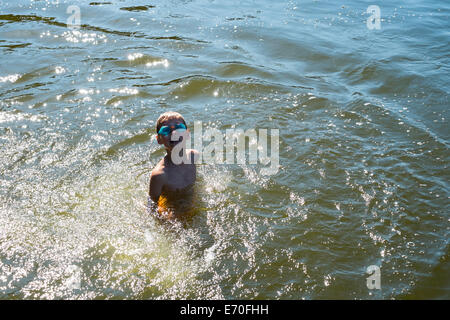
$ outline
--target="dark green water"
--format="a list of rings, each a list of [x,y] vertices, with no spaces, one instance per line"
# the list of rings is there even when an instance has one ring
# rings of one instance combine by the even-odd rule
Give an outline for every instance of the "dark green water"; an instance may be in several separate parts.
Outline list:
[[[381,10],[381,28],[371,30],[366,26],[368,1],[188,1],[138,2],[113,0],[108,2],[0,1],[0,299],[216,299],[450,299],[449,234],[449,51],[449,4],[439,1],[377,2]],[[149,173],[164,153],[153,137],[157,115],[170,109],[183,113],[189,125],[201,120],[205,128],[280,129],[280,169],[276,175],[263,176],[254,165],[199,165],[199,204],[194,217],[185,223],[161,224],[145,212]],[[368,290],[366,268],[372,264],[381,267],[381,290]],[[68,5],[79,5],[81,29],[75,31],[67,27]]]

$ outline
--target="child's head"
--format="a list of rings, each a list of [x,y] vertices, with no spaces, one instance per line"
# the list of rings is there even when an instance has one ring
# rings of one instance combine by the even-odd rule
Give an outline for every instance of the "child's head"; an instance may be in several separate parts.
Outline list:
[[[182,123],[187,127],[186,123],[183,117],[180,113],[172,111],[167,111],[160,115],[157,121],[156,126],[156,130],[158,134],[160,130],[163,125],[167,125],[167,123],[171,120],[178,120]]]
[[[185,121],[181,114],[177,112],[172,111],[168,111],[160,115],[157,121],[156,126],[157,136],[157,140],[159,144],[163,144],[165,148],[169,151],[179,142],[183,140],[182,136],[178,141],[172,141],[172,134],[173,130],[186,130],[187,126]]]

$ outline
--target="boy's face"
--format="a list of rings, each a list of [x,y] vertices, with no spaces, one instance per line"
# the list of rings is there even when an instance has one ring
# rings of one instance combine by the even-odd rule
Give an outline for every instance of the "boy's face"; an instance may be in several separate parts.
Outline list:
[[[176,141],[172,141],[172,137],[174,128],[176,128],[176,126],[180,124],[184,124],[182,119],[176,118],[171,118],[167,120],[166,120],[161,123],[161,128],[165,126],[167,126],[172,130],[170,134],[166,135],[161,134],[157,134],[157,140],[159,144],[163,144],[166,150],[171,151],[174,147],[174,146],[182,141],[183,141],[183,136],[180,136],[178,140]],[[189,132],[189,128],[185,131]]]

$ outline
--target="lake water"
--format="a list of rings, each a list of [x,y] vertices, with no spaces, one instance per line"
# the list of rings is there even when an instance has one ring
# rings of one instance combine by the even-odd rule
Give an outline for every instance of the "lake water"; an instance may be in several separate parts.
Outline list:
[[[0,299],[446,299],[450,298],[449,233],[449,161],[450,4],[442,1],[279,1],[142,1],[94,1],[0,1]],[[165,153],[154,139],[156,118],[168,109],[182,113],[189,126],[200,120],[204,128],[279,129],[279,171],[272,175],[262,175],[257,164],[198,165],[198,203],[193,216],[185,221],[161,223],[145,210],[150,171]],[[381,289],[367,288],[368,266],[379,266]],[[382,17],[377,26],[366,9],[375,3]],[[81,27],[68,27],[76,23],[78,8]]]

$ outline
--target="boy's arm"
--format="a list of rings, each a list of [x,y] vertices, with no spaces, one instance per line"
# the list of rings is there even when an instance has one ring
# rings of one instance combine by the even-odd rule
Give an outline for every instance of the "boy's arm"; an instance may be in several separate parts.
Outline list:
[[[159,173],[152,172],[150,177],[149,194],[150,198],[157,204],[160,196],[162,192],[162,188],[164,184],[165,180],[165,175],[162,173],[157,172]]]

